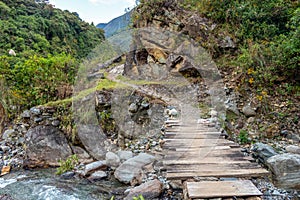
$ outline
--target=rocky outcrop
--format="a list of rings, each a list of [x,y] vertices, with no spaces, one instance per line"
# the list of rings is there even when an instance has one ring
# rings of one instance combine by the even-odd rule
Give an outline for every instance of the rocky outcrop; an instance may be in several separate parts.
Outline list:
[[[65,160],[68,156],[72,155],[72,151],[64,134],[56,127],[50,125],[48,126],[40,125],[33,128],[30,128],[26,134],[26,143],[25,141],[26,149],[26,160],[25,165],[28,167],[35,167],[54,166],[58,166],[59,164],[58,162],[60,159]]]
[[[108,91],[104,90],[98,92],[96,96],[96,109],[102,129],[107,137],[109,137],[117,142],[119,146],[124,147],[126,138],[127,139],[131,140],[140,138],[145,136],[145,134],[154,135],[159,133],[157,130],[162,126],[163,122],[163,114],[164,106],[160,104],[150,102],[153,98],[153,97],[133,91],[127,90],[122,90]],[[105,118],[102,117],[105,115]]]
[[[300,155],[296,154],[292,154],[286,153],[288,154],[282,154],[273,156],[267,160],[267,164],[273,173],[274,174],[274,178],[278,185],[279,186],[288,189],[292,189],[290,188],[296,189],[300,189]]]
[[[154,162],[155,158],[154,156],[144,153],[140,153],[139,155],[127,160],[118,167],[115,171],[114,176],[121,182],[128,184],[130,183],[132,185],[140,184],[142,180],[142,172],[143,174],[142,167],[144,167],[146,165],[151,163]]]
[[[156,180],[149,181],[138,186],[130,190],[129,194],[126,196],[124,200],[131,200],[134,198],[132,197],[137,197],[140,195],[141,195],[146,199],[153,199],[159,197],[159,196],[162,192],[163,185],[160,181],[156,179]]]
[[[277,154],[274,149],[270,146],[266,144],[261,143],[257,143],[252,146],[251,151],[252,151],[255,158],[259,159],[262,163],[266,163],[267,159],[275,155],[277,155]]]

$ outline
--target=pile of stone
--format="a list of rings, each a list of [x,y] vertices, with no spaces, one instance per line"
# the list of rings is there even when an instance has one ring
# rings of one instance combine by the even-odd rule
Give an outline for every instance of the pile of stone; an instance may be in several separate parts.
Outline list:
[[[292,145],[286,146],[284,153],[278,153],[269,145],[261,143],[256,143],[252,148],[253,156],[265,165],[272,171],[275,184],[282,188],[289,189],[293,189],[300,190],[300,147],[296,145]]]

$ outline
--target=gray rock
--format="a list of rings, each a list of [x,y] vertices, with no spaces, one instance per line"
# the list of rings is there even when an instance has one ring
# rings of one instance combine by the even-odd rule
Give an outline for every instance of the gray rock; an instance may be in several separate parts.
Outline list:
[[[106,162],[108,166],[114,168],[119,166],[120,164],[120,158],[116,154],[112,152],[108,152],[107,154],[106,152]]]
[[[118,151],[117,153],[121,161],[122,162],[123,162],[133,157],[133,155],[132,151]]]
[[[54,122],[53,120],[51,124],[56,127],[58,127],[60,125],[60,121],[58,120],[54,120]]]
[[[32,167],[55,166],[59,166],[58,160],[60,159],[64,160],[72,154],[72,150],[68,144],[67,140],[63,134],[58,128],[51,126],[44,126],[40,125],[33,128],[29,129],[26,135],[26,139],[25,143],[27,148],[26,149],[26,159],[25,166]]]
[[[92,173],[88,179],[92,181],[102,180],[103,179],[107,177],[107,173],[103,171],[97,171],[93,173]]]
[[[155,157],[151,155],[144,153],[140,153],[139,155],[127,160],[123,163],[116,169],[114,174],[117,179],[121,182],[128,184],[129,183],[134,184],[134,183],[136,180],[139,184],[141,181],[142,171],[142,167],[143,167],[148,164],[152,163],[155,159]]]
[[[100,160],[105,159],[105,156],[108,150],[110,150],[113,148],[113,144],[107,140],[107,137],[99,127],[92,125],[84,125],[78,124],[77,127],[78,132],[78,136],[80,139],[85,148],[91,156],[93,156],[96,160]]]
[[[84,174],[82,175],[86,176],[89,175],[98,170],[105,170],[107,167],[107,165],[105,161],[97,161],[86,165],[84,169]]]
[[[288,189],[300,189],[300,155],[296,154],[292,154],[286,153],[287,154],[282,154],[273,156],[267,160],[267,163],[274,175],[274,177],[278,186]]]
[[[131,103],[128,109],[130,111],[128,112],[135,113],[138,111],[138,107],[135,103]]]
[[[90,155],[82,148],[78,146],[71,146],[72,149],[74,153],[75,154],[77,155],[80,163],[89,163],[93,161]]]
[[[2,136],[2,139],[6,141],[7,140],[11,140],[9,139],[17,134],[14,129],[9,129],[5,131]]]
[[[64,179],[70,179],[74,177],[75,176],[75,172],[71,171],[67,172],[66,172],[62,174],[61,175],[60,177]]]
[[[251,117],[256,115],[256,113],[255,109],[254,109],[249,105],[247,105],[243,107],[242,110],[242,111],[246,117]]]
[[[41,115],[41,110],[38,108],[34,107],[30,109],[30,112],[31,114],[36,116]]]
[[[262,163],[266,163],[267,159],[275,155],[277,155],[277,154],[274,149],[270,146],[266,144],[261,143],[257,143],[252,146],[251,151],[253,152],[254,156],[258,158]]]
[[[34,120],[34,122],[38,123],[39,122],[43,121],[43,118],[39,117],[35,117]]]
[[[29,110],[25,110],[21,115],[22,118],[30,118],[30,111]]]
[[[255,122],[255,118],[253,117],[249,117],[247,120],[248,125],[249,124],[253,124],[251,123]]]
[[[137,197],[140,195],[141,195],[146,199],[153,199],[159,197],[162,192],[163,185],[160,181],[156,179],[156,180],[149,181],[145,183],[130,190],[129,194],[126,196],[124,200],[131,200],[134,198],[132,197]]]
[[[300,147],[295,145],[289,145],[285,148],[288,153],[296,154],[300,154]]]

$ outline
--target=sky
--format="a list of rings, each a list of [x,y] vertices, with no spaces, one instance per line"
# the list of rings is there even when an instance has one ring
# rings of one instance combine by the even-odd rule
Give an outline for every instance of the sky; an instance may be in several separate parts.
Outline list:
[[[92,22],[96,25],[99,23],[106,23],[115,18],[125,13],[125,8],[133,8],[135,4],[135,0],[72,0],[50,0],[51,5],[52,3],[57,8],[59,8],[63,10],[68,10],[71,12],[77,12],[82,20],[83,20],[90,23]]]

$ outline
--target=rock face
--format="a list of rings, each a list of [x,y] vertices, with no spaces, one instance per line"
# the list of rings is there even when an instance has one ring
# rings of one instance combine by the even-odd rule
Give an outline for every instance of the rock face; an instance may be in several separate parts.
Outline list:
[[[27,148],[26,149],[26,159],[25,166],[30,167],[59,166],[58,159],[65,159],[72,154],[72,150],[68,144],[67,140],[61,131],[57,127],[40,125],[33,128],[29,129],[26,135],[26,139],[25,143]]]
[[[267,159],[275,155],[277,155],[277,154],[274,149],[270,146],[266,144],[260,143],[256,143],[256,145],[255,143],[251,149],[252,153],[253,151],[254,156],[258,158],[262,163],[266,163]]]
[[[273,156],[267,160],[267,163],[274,175],[275,180],[276,180],[278,185],[281,187],[289,189],[291,188],[296,189],[300,189],[300,155],[296,154],[290,154],[286,153],[288,154],[282,154]]]
[[[124,200],[130,200],[134,198],[132,197],[136,197],[140,195],[141,195],[146,199],[153,199],[159,197],[159,196],[162,192],[162,189],[163,185],[160,181],[156,179],[156,180],[149,181],[141,185],[130,190],[129,194],[126,196]]]
[[[121,182],[126,183],[126,184],[131,183],[131,185],[134,185],[138,183],[141,183],[142,175],[142,167],[143,167],[148,164],[152,163],[155,159],[155,157],[151,155],[144,153],[140,153],[139,155],[129,159],[123,163],[116,169],[114,174],[117,179]]]

